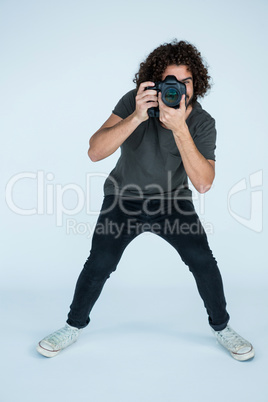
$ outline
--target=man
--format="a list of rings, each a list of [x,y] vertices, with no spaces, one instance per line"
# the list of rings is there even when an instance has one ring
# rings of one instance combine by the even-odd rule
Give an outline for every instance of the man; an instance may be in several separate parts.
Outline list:
[[[218,340],[231,354],[237,360],[243,361],[254,357],[254,350],[251,344],[235,332],[228,324],[229,320],[220,272],[208,244],[206,235],[193,206],[191,192],[188,186],[188,177],[198,192],[204,193],[210,189],[215,175],[215,143],[216,139],[215,120],[197,103],[197,98],[204,96],[210,87],[208,72],[197,49],[192,45],[184,41],[174,42],[159,46],[149,55],[135,76],[136,89],[129,92],[119,101],[110,117],[91,138],[88,154],[92,162],[104,159],[121,147],[121,156],[104,184],[104,200],[92,240],[91,252],[78,279],[67,322],[64,327],[43,339],[37,346],[38,352],[47,357],[55,356],[64,348],[76,341],[82,329],[88,325],[90,312],[110,274],[115,270],[126,247],[138,234],[148,231],[157,234],[172,245],[177,251],[194,276],[198,289],[208,314],[209,323],[214,334]],[[163,100],[159,85],[168,75],[176,79],[185,90],[177,107],[169,107]],[[148,110],[158,110],[158,117],[149,117]]]

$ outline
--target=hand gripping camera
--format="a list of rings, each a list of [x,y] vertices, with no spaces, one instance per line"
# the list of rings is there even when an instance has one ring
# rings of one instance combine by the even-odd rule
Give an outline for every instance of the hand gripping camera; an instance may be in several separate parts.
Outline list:
[[[158,94],[161,90],[161,97],[164,104],[170,107],[175,108],[179,108],[180,100],[181,102],[182,95],[186,94],[186,88],[185,84],[177,80],[175,76],[169,75],[162,81],[156,82],[154,87],[148,87],[145,89],[156,90]],[[148,109],[148,113],[149,117],[159,117],[159,107],[153,107]],[[185,105],[186,103],[186,96],[185,98]]]

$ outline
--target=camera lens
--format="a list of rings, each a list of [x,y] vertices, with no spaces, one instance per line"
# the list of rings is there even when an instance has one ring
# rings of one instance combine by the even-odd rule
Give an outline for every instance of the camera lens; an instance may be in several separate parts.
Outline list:
[[[180,96],[179,92],[174,88],[168,88],[166,92],[164,94],[164,99],[166,104],[172,106],[175,102],[176,104]]]

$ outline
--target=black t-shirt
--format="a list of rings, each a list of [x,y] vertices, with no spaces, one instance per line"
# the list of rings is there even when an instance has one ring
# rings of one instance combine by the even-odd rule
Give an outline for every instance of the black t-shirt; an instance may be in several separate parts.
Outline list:
[[[192,194],[188,186],[188,180],[177,145],[176,144],[172,131],[161,126],[158,118],[151,117],[139,125],[121,146],[121,154],[114,169],[111,172],[104,184],[104,195],[115,194],[124,197],[137,198],[186,198],[191,199]],[[200,153],[207,159],[215,160],[216,137],[215,120],[196,102],[186,122],[191,135],[196,146]],[[135,111],[135,103],[136,89],[130,91],[122,97],[115,107],[113,113],[124,119],[130,115]]]

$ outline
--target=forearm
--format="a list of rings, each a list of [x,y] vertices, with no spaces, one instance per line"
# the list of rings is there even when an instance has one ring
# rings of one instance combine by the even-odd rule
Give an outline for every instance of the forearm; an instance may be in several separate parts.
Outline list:
[[[214,167],[198,150],[193,140],[189,131],[186,122],[177,132],[173,131],[174,138],[181,155],[183,164],[186,172],[193,185],[199,193],[204,193],[209,190],[213,182],[215,176],[215,172]]]
[[[149,119],[147,111],[149,107],[154,107],[158,106],[157,97],[157,92],[154,90],[147,90],[147,88],[155,85],[152,81],[147,81],[140,84],[137,94],[135,98],[136,107],[134,112],[124,120],[120,119],[117,115],[113,114],[110,117],[104,124],[90,139],[90,146],[88,152],[89,157],[93,161],[101,160],[107,157],[116,151],[141,123]]]
[[[125,119],[120,121],[116,124],[110,127],[104,127],[99,130],[90,138],[88,154],[92,161],[98,161],[103,159],[107,157],[116,151],[121,145],[133,132],[138,126],[141,122],[137,117],[135,112],[129,116]]]

